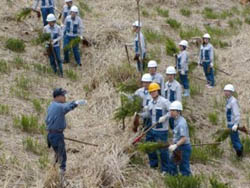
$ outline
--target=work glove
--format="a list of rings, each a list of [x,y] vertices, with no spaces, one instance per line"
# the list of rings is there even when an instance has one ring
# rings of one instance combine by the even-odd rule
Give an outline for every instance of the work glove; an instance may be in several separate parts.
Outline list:
[[[53,45],[57,42],[59,41],[56,39],[55,38],[52,42]]]
[[[233,125],[232,130],[232,131],[236,132],[238,128],[238,125],[237,124]]]
[[[169,149],[170,152],[172,152],[176,150],[178,146],[176,145],[178,144],[174,144],[170,145],[168,149]]]
[[[213,63],[210,63],[210,67],[213,68],[214,64],[213,66]]]
[[[148,105],[143,107],[143,111],[145,112],[149,110],[149,106]]]
[[[64,26],[64,24],[61,24],[61,28],[65,27]]]
[[[76,104],[82,106],[88,103],[87,102],[87,101],[83,99],[84,100],[79,100],[75,101]]]
[[[80,39],[83,40],[83,36],[80,36]]]
[[[162,116],[160,117],[158,122],[161,123],[165,122],[167,118],[167,116]]]
[[[181,70],[181,75],[185,75],[185,71],[183,70]]]

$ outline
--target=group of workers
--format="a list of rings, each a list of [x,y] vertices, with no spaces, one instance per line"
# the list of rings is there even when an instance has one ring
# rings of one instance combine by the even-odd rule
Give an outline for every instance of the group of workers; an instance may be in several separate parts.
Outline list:
[[[72,0],[65,0],[65,4],[62,11],[63,16],[62,17],[62,24],[60,26],[56,23],[57,19],[54,13],[55,7],[55,0],[34,0],[33,10],[37,11],[37,8],[39,4],[39,1],[41,1],[40,7],[41,9],[44,27],[43,32],[50,34],[50,40],[46,46],[50,62],[52,68],[55,73],[59,73],[59,76],[63,77],[63,69],[61,57],[60,53],[61,49],[60,43],[63,38],[64,63],[69,63],[70,59],[69,58],[69,52],[72,48],[74,56],[76,62],[78,66],[82,66],[80,55],[79,47],[79,43],[83,38],[83,33],[84,27],[81,19],[79,15],[79,11],[77,6],[73,5]]]
[[[139,114],[146,129],[152,127],[146,136],[146,142],[168,142],[168,132],[170,127],[173,133],[173,143],[167,148],[160,149],[161,170],[163,174],[177,175],[179,170],[181,174],[187,176],[191,175],[190,164],[191,148],[188,125],[185,119],[182,115],[183,107],[181,102],[183,97],[190,97],[190,92],[188,76],[188,52],[187,54],[188,42],[183,39],[179,44],[180,52],[176,57],[176,67],[170,66],[166,69],[167,82],[165,84],[164,77],[157,70],[157,62],[152,60],[147,63],[148,73],[144,74],[141,79],[143,87],[137,90],[134,94],[140,96],[143,100],[143,111]],[[63,8],[63,24],[59,26],[56,22],[57,20],[54,13],[54,0],[41,0],[41,9],[44,26],[44,33],[49,33],[51,36],[50,46],[53,52],[49,55],[50,63],[55,73],[59,71],[59,75],[63,77],[62,61],[60,55],[60,42],[63,38],[64,56],[64,62],[69,63],[69,50],[72,46],[76,63],[80,66],[82,65],[79,50],[79,43],[71,42],[77,39],[82,39],[83,31],[83,26],[77,7],[73,5],[72,0],[65,0],[65,4]],[[46,120],[48,135],[48,145],[53,147],[56,154],[56,161],[60,163],[60,172],[63,178],[66,168],[66,162],[67,158],[66,154],[63,131],[66,128],[65,115],[79,105],[87,104],[85,100],[72,101],[66,104],[66,91],[61,88],[56,88],[53,92],[54,99],[48,108]],[[233,97],[234,89],[233,85],[229,84],[224,87],[225,96],[227,97],[226,108],[226,113],[228,128],[232,129],[231,134],[231,139],[237,156],[241,157],[243,153],[243,147],[239,139],[238,128],[240,125],[240,114],[237,99]],[[204,34],[202,46],[201,44],[198,64],[203,66],[208,88],[212,88],[215,86],[213,65],[214,67],[214,53],[209,34]],[[138,21],[133,23],[133,31],[137,33],[134,41],[135,55],[135,59],[137,62],[137,70],[141,72],[146,68],[144,61],[146,57],[146,43],[143,35],[141,31],[142,24]],[[157,152],[148,153],[150,167],[154,168],[158,168],[158,157]],[[177,164],[174,158],[177,151],[181,152],[181,161]],[[40,0],[35,0],[33,8],[36,10]],[[181,85],[175,78],[178,73],[179,74]]]
[[[157,73],[157,65],[156,61],[152,60],[148,62],[148,72],[141,77],[142,87],[135,92],[136,95],[142,98],[143,102],[142,101],[143,110],[139,115],[143,120],[144,129],[150,129],[146,135],[146,142],[167,142],[169,127],[172,129],[173,135],[173,139],[172,143],[167,149],[165,148],[160,149],[161,172],[164,174],[177,175],[179,170],[182,175],[187,176],[191,175],[190,165],[191,147],[189,133],[189,129],[186,121],[182,114],[183,109],[181,101],[182,97],[186,97],[190,96],[188,73],[188,54],[186,50],[188,46],[188,42],[186,40],[182,40],[179,44],[180,52],[176,57],[176,67],[168,66],[166,70],[167,82],[164,84],[164,77],[159,73]],[[230,135],[234,150],[235,150],[238,157],[243,157],[243,147],[240,140],[238,130],[240,123],[240,115],[239,106],[237,100],[233,95],[234,91],[234,86],[231,84],[227,84],[224,88],[224,94],[226,98],[226,116],[228,128],[231,129]],[[215,86],[214,75],[214,52],[212,44],[210,42],[211,37],[206,32],[203,37],[199,55],[198,65],[204,66],[203,68],[207,82],[207,88],[212,88]],[[146,56],[145,40],[141,31],[140,30],[141,24],[136,21],[133,25],[136,36],[134,45],[135,49],[135,59],[137,62],[137,67],[138,71],[141,71],[141,65]],[[158,157],[157,152],[148,153],[150,167],[154,168],[158,167]],[[180,153],[180,161],[178,162],[173,158],[176,157],[176,153]],[[174,78],[178,72],[181,84]],[[138,38],[139,34],[141,37],[139,42]],[[185,89],[182,95],[182,87]],[[137,44],[141,41],[141,45]],[[171,155],[169,157],[169,151]],[[141,46],[142,50],[139,49]]]

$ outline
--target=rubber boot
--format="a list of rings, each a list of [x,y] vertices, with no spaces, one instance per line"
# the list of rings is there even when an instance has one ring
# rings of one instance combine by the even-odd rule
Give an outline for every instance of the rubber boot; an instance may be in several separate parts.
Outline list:
[[[190,92],[189,89],[184,89],[184,93],[183,96],[185,97],[189,97],[190,96]]]

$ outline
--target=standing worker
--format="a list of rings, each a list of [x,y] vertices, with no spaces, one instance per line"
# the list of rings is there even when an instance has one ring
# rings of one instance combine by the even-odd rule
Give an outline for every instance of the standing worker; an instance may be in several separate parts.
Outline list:
[[[41,1],[41,5],[40,5],[43,21],[44,26],[46,26],[48,24],[46,20],[48,15],[50,14],[54,14],[54,10],[55,4],[54,0],[34,0],[33,7],[31,8],[35,11],[37,11],[37,7],[38,7],[40,1]]]
[[[227,99],[226,106],[226,112],[227,124],[228,128],[232,129],[230,136],[232,143],[238,157],[242,157],[243,155],[243,147],[240,140],[238,130],[239,125],[240,127],[240,111],[237,99],[233,96],[234,90],[235,92],[234,86],[230,84],[227,84],[224,88],[224,94]]]
[[[63,9],[62,13],[63,12],[62,22],[63,24],[66,18],[70,13],[70,10],[73,4],[73,0],[65,0],[65,6],[64,4]]]
[[[150,74],[152,77],[152,82],[158,83],[160,87],[160,95],[164,96],[165,95],[164,92],[164,77],[159,73],[157,73],[157,62],[154,60],[152,60],[148,62],[148,70]]]
[[[170,106],[170,116],[175,119],[175,127],[173,131],[173,144],[169,146],[169,150],[172,154],[171,158],[170,159],[170,174],[173,175],[178,175],[177,162],[174,158],[176,157],[175,155],[179,154],[180,161],[178,161],[179,170],[183,176],[190,176],[191,174],[190,165],[191,147],[188,128],[187,122],[181,114],[181,112],[183,109],[181,102],[177,101],[174,101]]]
[[[51,66],[54,72],[57,73],[57,68],[59,69],[60,73],[59,73],[62,78],[63,76],[63,71],[61,58],[60,53],[60,41],[62,38],[62,31],[60,26],[56,24],[56,18],[54,14],[49,14],[47,17],[46,21],[48,22],[48,25],[45,26],[43,32],[45,33],[49,33],[51,37],[51,42],[45,47],[49,48],[47,49]]]
[[[55,153],[56,161],[60,163],[60,175],[62,180],[63,180],[66,169],[66,161],[67,159],[63,132],[67,125],[66,124],[65,115],[69,112],[74,109],[79,105],[83,105],[86,104],[86,100],[79,100],[71,102],[66,103],[66,94],[67,92],[61,88],[56,88],[53,92],[53,97],[54,99],[49,106],[47,112],[47,116],[45,121],[46,123],[46,128],[48,132],[48,136],[47,138],[49,147],[53,146],[52,147]]]
[[[151,124],[153,125],[157,123],[156,127],[152,128],[147,134],[146,137],[146,141],[149,142],[167,142],[168,136],[168,123],[166,115],[168,113],[170,102],[166,99],[163,97],[159,95],[160,87],[157,83],[151,83],[148,88],[148,92],[149,91],[152,98],[152,100],[150,101],[146,112],[141,113],[140,116],[144,118],[150,118],[151,120]],[[161,168],[161,172],[164,174],[168,172],[169,172],[169,161],[168,150],[169,149],[165,148],[160,149]],[[148,154],[150,166],[151,168],[155,168],[158,167],[158,159],[157,152],[153,152]]]
[[[80,38],[82,41],[83,37],[83,31],[84,29],[83,24],[81,19],[78,15],[78,9],[76,6],[72,6],[70,10],[70,15],[67,16],[64,22],[64,32],[63,32],[65,36],[64,37],[64,61],[65,63],[69,63],[69,50],[72,48],[77,65],[82,66],[81,61],[79,49],[79,42],[76,40]]]
[[[146,56],[146,46],[143,34],[142,35],[141,28],[142,24],[137,21],[136,20],[133,24],[133,32],[137,33],[134,41],[134,45],[135,55],[134,60],[137,61],[137,69],[140,73],[141,72],[145,69],[144,61]],[[140,39],[139,37],[140,35]]]
[[[189,84],[188,75],[188,54],[186,50],[186,49],[188,46],[188,42],[186,40],[182,40],[179,44],[179,47],[181,51],[177,56],[177,66],[176,66],[179,73],[180,79],[184,89],[184,93],[183,96],[186,97],[190,96]]]
[[[181,86],[178,81],[175,80],[176,71],[174,67],[173,66],[169,66],[166,70],[166,73],[168,81],[166,82],[165,87],[165,92],[164,94],[166,99],[168,99],[171,103],[177,100],[181,102],[182,98],[182,90]],[[174,127],[174,118],[170,117],[169,120],[169,124],[172,130]]]
[[[210,41],[211,38],[209,34],[204,34],[203,37],[203,43],[200,48],[200,52],[198,64],[202,66],[206,77],[207,82],[207,86],[208,88],[212,88],[215,86],[214,73],[213,67],[214,65],[214,49]]]
[[[137,90],[136,89],[135,95],[140,97],[142,100],[143,111],[147,111],[150,100],[152,100],[152,98],[149,92],[148,93],[148,88],[152,81],[152,78],[150,74],[147,73],[143,75],[141,80],[142,84],[143,87]],[[143,118],[143,122],[144,128],[147,128],[151,126],[151,119],[149,118]],[[135,133],[137,131],[137,127],[135,127],[133,129]]]

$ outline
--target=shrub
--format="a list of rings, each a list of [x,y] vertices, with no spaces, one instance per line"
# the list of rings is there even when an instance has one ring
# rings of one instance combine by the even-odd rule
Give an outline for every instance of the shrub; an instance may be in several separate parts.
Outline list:
[[[198,27],[188,26],[184,29],[181,29],[180,32],[180,37],[183,39],[191,39],[193,37],[198,37],[202,35],[203,33]]]
[[[149,17],[150,16],[149,12],[145,9],[143,7],[142,12],[142,16],[147,17]]]
[[[31,42],[35,45],[37,45],[42,44],[49,41],[51,37],[52,36],[48,33],[42,33],[44,32],[40,30],[39,32],[38,30],[38,34],[37,38],[36,38]]]
[[[23,115],[20,117],[15,117],[14,120],[14,126],[20,128],[22,131],[30,133],[41,133],[43,131],[44,127],[42,125],[40,128],[38,121],[38,117],[36,116],[30,115],[32,116],[27,115]]]
[[[172,27],[174,29],[179,29],[181,26],[181,22],[180,24],[177,20],[170,18],[166,20],[166,23],[170,25],[170,27]]]
[[[173,176],[167,175],[164,180],[166,187],[175,188],[201,188],[202,178],[198,176],[183,176],[179,175],[177,176]]]
[[[211,188],[228,188],[230,187],[226,184],[222,183],[218,181],[215,175],[213,177],[209,178],[209,183],[210,181]]]
[[[219,121],[218,114],[215,110],[214,112],[210,112],[208,115],[208,118],[210,122],[214,125],[218,125],[218,119]]]
[[[5,60],[0,60],[0,71],[1,73],[5,73],[6,74],[10,72],[10,68]]]
[[[33,99],[32,102],[35,109],[37,113],[39,113],[43,112],[43,109],[41,103],[39,99]]]
[[[181,10],[180,8],[180,12],[183,16],[190,17],[192,13],[189,9],[182,8]]]
[[[200,85],[195,83],[194,83],[191,79],[189,83],[190,85],[190,96],[193,97],[196,95],[198,95],[202,94],[203,90],[201,86]]]
[[[77,81],[78,80],[78,76],[76,72],[75,71],[71,69],[68,69],[64,71],[65,75],[72,81]]]
[[[160,9],[162,8],[157,7],[156,10],[159,16],[166,17],[170,16],[169,15],[169,11],[165,9]]]
[[[0,104],[0,115],[8,115],[10,113],[9,106],[8,105]]]
[[[179,50],[176,45],[174,41],[170,38],[167,38],[166,41],[166,55],[173,56],[173,55],[178,53],[179,51]]]
[[[211,19],[215,19],[219,18],[219,15],[212,10],[214,9],[207,7],[205,7],[202,12],[204,18]]]
[[[5,46],[6,48],[12,51],[17,52],[24,52],[25,50],[25,45],[23,40],[12,38],[10,38],[6,41]]]
[[[160,32],[155,31],[152,29],[146,29],[144,30],[143,31],[143,32],[147,42],[150,43],[164,43],[165,39],[166,41],[166,36],[163,36],[165,35],[158,33]]]
[[[43,155],[43,153],[47,152],[47,146],[38,142],[39,141],[30,137],[26,137],[28,138],[23,139],[23,145],[27,151],[29,151],[37,155]]]
[[[32,10],[31,8],[23,8],[16,16],[17,21],[19,22],[23,20],[28,16],[31,14]]]

